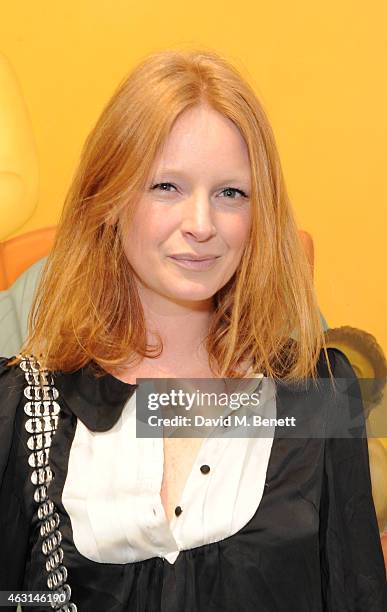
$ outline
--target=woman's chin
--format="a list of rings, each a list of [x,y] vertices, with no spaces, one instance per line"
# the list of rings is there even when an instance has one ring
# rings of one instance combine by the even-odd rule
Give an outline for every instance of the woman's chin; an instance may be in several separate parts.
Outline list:
[[[206,302],[210,303],[215,293],[211,293],[207,291],[197,292],[190,291],[178,293],[169,296],[172,300],[178,303],[190,305],[190,304],[195,305],[199,303],[206,303]]]

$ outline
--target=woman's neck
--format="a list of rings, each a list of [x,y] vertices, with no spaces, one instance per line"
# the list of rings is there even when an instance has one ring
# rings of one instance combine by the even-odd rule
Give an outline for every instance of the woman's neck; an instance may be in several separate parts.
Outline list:
[[[158,302],[154,300],[142,300],[147,334],[147,343],[154,346],[158,344],[158,334],[163,342],[163,353],[157,358],[145,358],[136,366],[117,368],[112,373],[120,379],[133,384],[136,378],[144,377],[161,378],[210,378],[214,376],[209,365],[208,356],[205,346],[205,339],[208,334],[213,314],[212,302],[195,302],[192,309],[186,304],[163,301]]]

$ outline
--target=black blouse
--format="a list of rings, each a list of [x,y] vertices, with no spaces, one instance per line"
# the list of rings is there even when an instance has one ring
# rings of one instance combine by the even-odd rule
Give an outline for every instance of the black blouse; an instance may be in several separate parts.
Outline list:
[[[236,612],[387,612],[387,582],[372,494],[364,417],[361,423],[363,437],[328,437],[293,438],[284,436],[276,429],[267,474],[265,490],[258,508],[251,520],[235,534],[222,540],[180,552],[174,565],[159,557],[123,564],[94,562],[82,556],[74,545],[71,522],[62,503],[62,494],[67,472],[70,451],[78,418],[92,431],[107,431],[116,423],[135,386],[124,383],[110,375],[95,378],[91,365],[73,373],[54,373],[54,383],[59,392],[60,415],[48,460],[54,477],[48,490],[58,516],[66,580],[71,589],[72,606],[60,608],[61,612]],[[8,367],[6,359],[1,359],[0,368],[0,590],[47,591],[47,556],[42,550],[42,519],[38,517],[38,501],[34,500],[37,486],[32,483],[25,410],[25,374],[19,365]],[[343,353],[335,349],[328,349],[330,362],[335,378],[351,379],[350,391],[340,392],[334,402],[323,393],[317,403],[310,388],[300,389],[277,382],[277,418],[299,411],[304,415],[313,410],[313,418],[323,430],[336,414],[342,414],[340,427],[348,429],[347,415],[361,407],[360,389],[351,365]],[[318,365],[319,377],[328,378],[327,365],[322,351]],[[48,604],[36,607],[23,606],[23,611],[52,610]]]

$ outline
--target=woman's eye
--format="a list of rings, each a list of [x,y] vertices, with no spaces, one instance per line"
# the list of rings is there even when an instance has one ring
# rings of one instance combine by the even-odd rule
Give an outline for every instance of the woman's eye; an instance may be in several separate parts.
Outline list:
[[[243,190],[236,188],[229,187],[222,190],[221,194],[225,194],[221,197],[225,197],[228,199],[239,199],[240,197],[245,198],[249,197]],[[172,184],[168,182],[163,182],[155,184],[151,187],[151,190],[158,190],[162,192],[170,193],[178,189]]]
[[[245,198],[247,197],[247,194],[243,191],[239,189],[230,187],[225,189],[220,193],[226,194],[225,195],[225,197],[233,199],[235,199],[236,194],[240,194],[238,195]]]
[[[168,192],[170,191],[169,187],[171,187],[174,189],[175,189],[174,185],[173,185],[170,183],[159,183],[154,185],[150,188],[153,190],[158,189],[161,191]]]

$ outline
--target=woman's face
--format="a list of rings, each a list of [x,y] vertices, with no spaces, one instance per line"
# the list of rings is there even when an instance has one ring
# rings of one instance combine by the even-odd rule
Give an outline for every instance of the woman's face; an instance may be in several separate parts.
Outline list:
[[[251,223],[250,191],[251,187],[250,165],[247,146],[237,127],[228,119],[211,108],[202,105],[187,110],[178,117],[160,154],[155,161],[145,189],[140,198],[129,230],[124,230],[124,224],[120,224],[124,251],[136,275],[140,297],[152,302],[165,300],[198,309],[201,302],[209,300],[227,283],[237,268],[248,239]],[[192,257],[211,258],[206,261],[189,262],[184,259]]]

